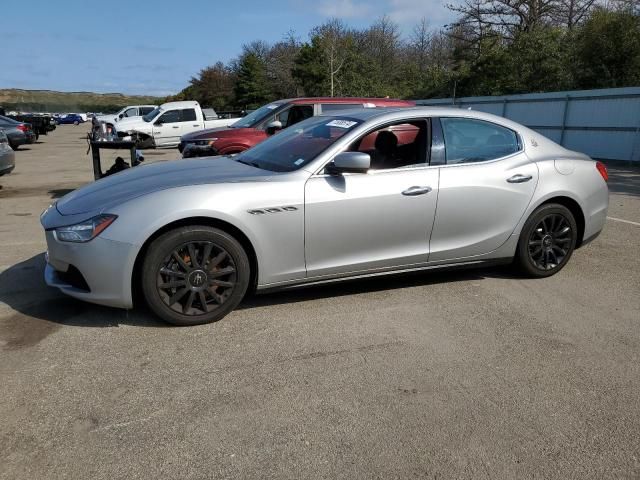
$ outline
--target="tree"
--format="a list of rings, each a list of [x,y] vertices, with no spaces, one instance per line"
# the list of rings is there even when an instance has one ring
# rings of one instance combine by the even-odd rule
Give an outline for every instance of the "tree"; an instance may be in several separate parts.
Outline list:
[[[619,87],[636,85],[640,84],[640,16],[633,14],[630,10],[608,11],[600,8],[596,10],[580,29],[576,33],[574,41],[574,52],[573,59],[574,73],[577,88],[598,88]]]
[[[252,109],[257,108],[264,103],[273,99],[267,79],[265,62],[254,52],[250,52],[242,55],[237,64],[237,79],[234,90],[236,103],[244,109]]]

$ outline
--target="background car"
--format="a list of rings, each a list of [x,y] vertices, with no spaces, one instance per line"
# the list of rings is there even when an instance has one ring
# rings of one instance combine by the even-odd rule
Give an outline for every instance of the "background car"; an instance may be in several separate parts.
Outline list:
[[[17,121],[7,117],[0,116],[0,128],[3,129],[8,139],[9,144],[14,151],[20,146],[26,144],[31,144],[35,142],[36,136],[32,129],[30,124]]]
[[[0,128],[0,176],[4,175],[11,172],[15,166],[15,154],[12,149],[9,145],[8,139],[3,129]]]
[[[61,116],[57,118],[56,123],[59,125],[68,124],[72,124],[77,125],[84,122],[85,121],[81,115],[75,114],[66,114],[68,115]]]
[[[342,110],[381,107],[414,107],[416,102],[384,98],[324,97],[305,97],[307,98],[286,99],[273,102],[251,112],[228,128],[205,129],[181,137],[179,148],[185,158],[199,157],[240,153],[256,145],[278,131],[310,117]]]

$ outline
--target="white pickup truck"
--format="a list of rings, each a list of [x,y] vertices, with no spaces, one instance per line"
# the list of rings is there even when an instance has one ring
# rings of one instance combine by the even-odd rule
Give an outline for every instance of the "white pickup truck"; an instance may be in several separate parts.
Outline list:
[[[206,109],[206,116],[198,102],[194,101],[166,102],[142,117],[120,120],[115,126],[118,137],[125,138],[130,136],[136,139],[142,148],[147,147],[173,147],[179,145],[181,136],[204,129],[216,128],[228,126],[236,122],[239,118],[219,119],[212,109]]]
[[[157,107],[157,105],[134,105],[130,106],[126,106],[114,114],[97,115],[97,120],[104,122],[108,124],[113,125],[121,120],[126,118],[130,118],[142,116],[147,114]]]

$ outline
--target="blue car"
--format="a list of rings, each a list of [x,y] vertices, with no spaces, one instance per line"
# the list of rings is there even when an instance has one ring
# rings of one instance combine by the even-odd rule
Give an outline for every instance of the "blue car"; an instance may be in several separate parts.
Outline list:
[[[58,125],[67,124],[72,124],[77,125],[84,122],[84,120],[81,115],[75,114],[67,114],[67,115],[59,117],[56,122]]]

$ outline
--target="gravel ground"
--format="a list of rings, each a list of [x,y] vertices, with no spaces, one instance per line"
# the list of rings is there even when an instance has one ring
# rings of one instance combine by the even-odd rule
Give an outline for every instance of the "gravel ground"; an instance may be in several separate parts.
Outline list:
[[[546,280],[523,280],[503,268],[389,277],[259,296],[246,300],[238,310],[216,324],[176,329],[157,322],[146,310],[122,311],[90,305],[63,296],[42,281],[44,239],[37,216],[53,200],[93,179],[84,139],[87,126],[62,126],[41,141],[18,151],[16,171],[0,181],[0,479],[74,478],[83,479],[180,478],[506,478],[640,478],[640,170],[612,168],[610,218],[601,237],[576,252],[563,272]],[[178,158],[177,149],[148,152],[147,161]]]

